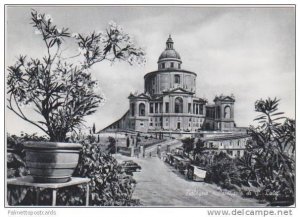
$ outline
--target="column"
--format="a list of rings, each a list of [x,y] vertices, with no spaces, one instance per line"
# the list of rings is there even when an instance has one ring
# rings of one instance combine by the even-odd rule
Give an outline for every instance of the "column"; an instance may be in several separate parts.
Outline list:
[[[86,206],[89,206],[89,183],[87,183],[86,186]]]
[[[56,206],[56,201],[57,193],[57,189],[53,189],[52,192],[52,206]]]
[[[160,79],[161,81],[160,76],[160,74],[157,75],[158,79],[158,90],[159,94],[161,90],[160,83]]]

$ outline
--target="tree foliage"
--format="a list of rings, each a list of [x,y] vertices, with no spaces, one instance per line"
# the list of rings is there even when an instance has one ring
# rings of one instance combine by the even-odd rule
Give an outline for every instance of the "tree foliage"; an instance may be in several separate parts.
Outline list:
[[[37,35],[40,35],[46,49],[46,54],[41,58],[31,58],[25,55],[20,55],[14,65],[8,67],[7,85],[8,89],[8,108],[21,118],[37,127],[49,136],[51,141],[65,141],[67,137],[67,133],[76,131],[84,121],[85,116],[93,114],[101,103],[105,101],[104,97],[99,91],[98,83],[92,76],[90,69],[95,64],[107,60],[113,63],[117,60],[125,61],[131,64],[136,63],[143,64],[145,60],[145,54],[142,49],[136,47],[131,38],[121,27],[112,22],[104,32],[93,32],[89,34],[70,33],[69,28],[59,28],[53,24],[53,20],[50,15],[41,14],[34,10],[31,13],[31,23]],[[64,55],[67,40],[72,42],[78,46],[78,52],[71,56]],[[25,114],[23,106],[31,106],[39,115],[40,119],[37,121]]]
[[[186,152],[188,155],[194,148],[194,138],[190,138],[189,137],[182,139],[182,140],[184,152]]]
[[[196,156],[197,155],[201,155],[201,153],[205,150],[206,150],[204,141],[202,139],[198,139],[195,145],[195,147],[193,151],[194,157],[194,161]]]

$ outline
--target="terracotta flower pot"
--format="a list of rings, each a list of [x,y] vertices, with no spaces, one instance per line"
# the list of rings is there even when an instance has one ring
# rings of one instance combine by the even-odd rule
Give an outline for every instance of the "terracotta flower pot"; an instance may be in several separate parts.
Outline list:
[[[78,163],[79,157],[79,153],[83,145],[76,143],[45,142],[43,141],[41,142],[28,142],[24,143],[25,150],[26,154],[26,165],[30,172],[36,182],[59,183],[68,182],[74,171]]]

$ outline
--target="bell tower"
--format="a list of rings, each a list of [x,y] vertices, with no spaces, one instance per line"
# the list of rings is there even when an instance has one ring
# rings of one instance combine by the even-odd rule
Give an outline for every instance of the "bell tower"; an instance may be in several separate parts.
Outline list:
[[[215,121],[214,126],[215,130],[228,131],[233,131],[231,130],[235,127],[234,118],[234,105],[235,99],[233,95],[229,96],[219,95],[221,96],[216,96],[214,100],[215,106]]]

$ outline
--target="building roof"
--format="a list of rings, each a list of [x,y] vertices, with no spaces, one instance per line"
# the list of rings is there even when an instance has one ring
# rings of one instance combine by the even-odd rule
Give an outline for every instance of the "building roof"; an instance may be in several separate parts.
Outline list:
[[[205,103],[205,104],[209,101],[207,99],[198,97],[194,97],[193,100],[194,102],[198,102]]]
[[[216,96],[214,100],[214,102],[219,101],[227,101],[234,102],[235,100],[234,96],[233,95],[229,96],[221,95],[220,96]]]
[[[116,121],[102,129],[97,132],[98,133],[99,133],[108,129],[114,125],[118,124],[118,122],[119,122],[123,119],[128,115],[129,115],[129,110],[127,110],[125,114],[120,118]]]
[[[150,94],[146,92],[147,93],[130,93],[129,97],[127,98],[130,99],[137,99],[139,100],[144,99],[154,101],[161,101],[163,98],[162,94],[156,95],[150,95]]]
[[[211,104],[207,104],[206,107],[212,108],[217,107],[215,106],[217,105],[213,104],[209,103]]]
[[[227,135],[215,136],[210,138],[206,138],[202,141],[220,141],[231,140],[235,139],[250,138],[251,136],[247,134],[229,134],[231,135]]]
[[[178,73],[183,73],[192,74],[196,76],[198,75],[194,72],[186,70],[173,68],[165,68],[167,69],[163,69],[150,72],[146,74],[145,73],[144,79],[148,77],[149,76],[161,73],[170,72],[175,74]]]
[[[152,97],[147,93],[139,93],[141,94],[135,93],[130,93],[129,97],[127,98],[132,99],[149,99]]]
[[[164,59],[176,59],[181,60],[181,58],[179,54],[176,50],[172,49],[167,49],[163,51],[160,56],[158,61],[160,61]]]
[[[176,93],[176,94],[180,93],[189,94],[194,94],[194,92],[188,91],[180,87],[176,87],[178,88],[171,88],[162,92],[165,94],[168,93],[168,94],[172,93]]]

